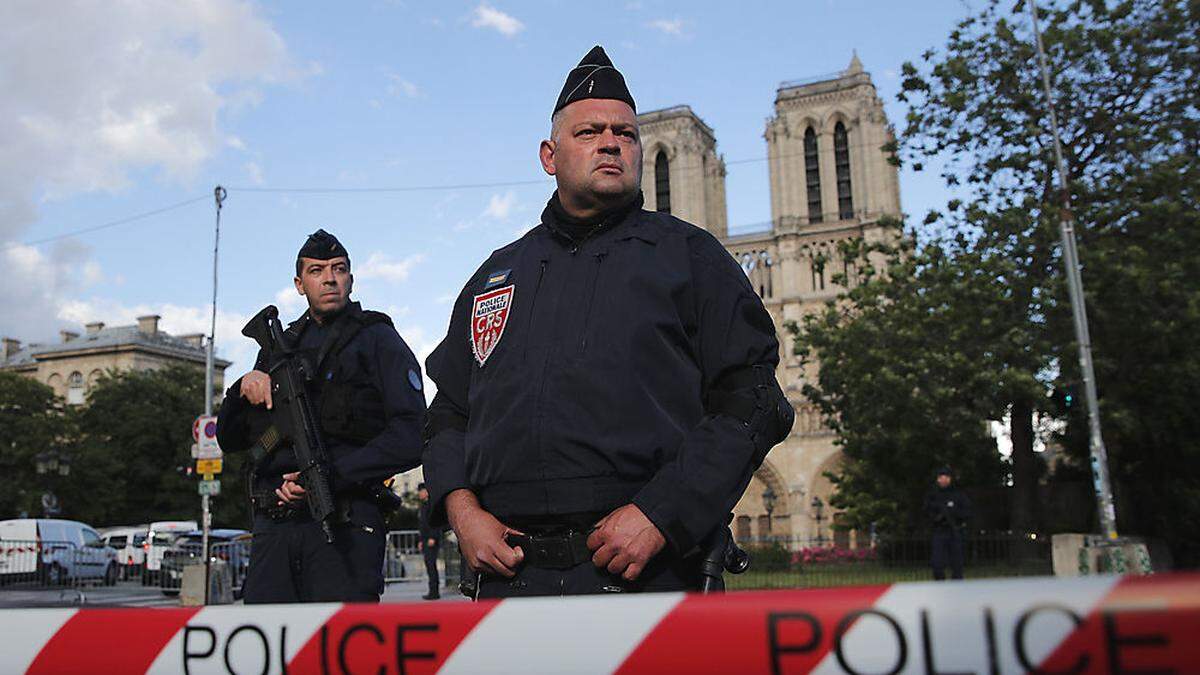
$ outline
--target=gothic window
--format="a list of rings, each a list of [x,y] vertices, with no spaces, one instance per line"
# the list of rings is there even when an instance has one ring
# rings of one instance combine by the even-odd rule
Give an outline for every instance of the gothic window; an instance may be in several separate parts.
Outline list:
[[[853,208],[851,192],[850,164],[847,133],[844,125],[838,121],[834,133],[834,144],[839,214],[839,219],[848,220],[853,218]]]
[[[671,214],[670,193],[669,164],[665,151],[660,150],[655,159],[655,178],[656,208],[658,212]]]
[[[760,297],[765,298],[770,298],[773,294],[771,272],[771,268],[773,263],[769,254],[766,250],[759,253],[759,277],[757,285]]]
[[[804,134],[804,151],[808,206],[809,222],[814,223],[822,222],[822,206],[821,201],[818,151],[816,134],[810,126]]]
[[[814,291],[825,289],[825,268],[826,260],[824,254],[819,254],[813,257],[811,266],[813,287]]]

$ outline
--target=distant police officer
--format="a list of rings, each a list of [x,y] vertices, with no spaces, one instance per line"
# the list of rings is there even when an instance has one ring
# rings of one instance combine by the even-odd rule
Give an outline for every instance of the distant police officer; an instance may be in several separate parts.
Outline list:
[[[309,237],[297,255],[295,288],[308,301],[308,310],[283,332],[315,365],[319,383],[310,392],[331,465],[328,478],[338,506],[333,544],[328,544],[319,524],[313,521],[306,508],[295,459],[290,447],[271,447],[262,435],[270,426],[271,391],[270,356],[261,349],[254,368],[229,388],[218,419],[218,439],[224,451],[252,451],[251,501],[254,513],[254,531],[250,567],[244,585],[245,603],[329,601],[378,601],[383,587],[382,568],[386,537],[380,503],[387,497],[381,481],[419,464],[425,407],[419,364],[385,314],[363,310],[357,302],[349,302],[353,281],[348,253],[335,237],[320,229]]]
[[[935,580],[944,580],[946,565],[950,567],[952,579],[962,579],[964,562],[963,545],[963,529],[971,514],[971,505],[968,496],[954,485],[951,467],[943,466],[937,470],[934,487],[927,492],[924,502],[924,508],[930,521],[931,531],[931,564]]]
[[[418,488],[418,498],[420,503],[418,510],[418,534],[420,538],[419,547],[423,556],[428,582],[428,593],[422,597],[426,600],[435,600],[440,598],[440,579],[437,564],[442,538],[442,528],[432,526],[430,520],[430,512],[429,495],[424,483],[419,483]]]
[[[775,379],[779,347],[771,319],[735,261],[711,234],[669,215],[644,211],[640,190],[642,155],[634,103],[621,74],[597,46],[570,73],[554,109],[550,139],[540,143],[540,163],[558,184],[537,226],[516,242],[494,252],[468,281],[456,301],[447,336],[426,362],[439,391],[431,407],[424,471],[435,519],[449,519],[468,564],[483,574],[479,597],[689,589],[700,585],[698,547],[726,518],[770,448],[790,431],[793,411]]]

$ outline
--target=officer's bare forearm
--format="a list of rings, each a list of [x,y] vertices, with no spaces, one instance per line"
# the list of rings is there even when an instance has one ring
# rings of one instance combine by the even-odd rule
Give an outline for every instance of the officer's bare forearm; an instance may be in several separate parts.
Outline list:
[[[447,518],[452,528],[457,532],[463,519],[469,517],[476,512],[483,510],[476,495],[470,490],[465,488],[459,488],[450,492],[444,499]]]

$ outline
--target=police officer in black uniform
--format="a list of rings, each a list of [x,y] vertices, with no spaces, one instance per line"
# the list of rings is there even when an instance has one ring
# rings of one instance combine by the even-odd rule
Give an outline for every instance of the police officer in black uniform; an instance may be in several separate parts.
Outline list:
[[[297,255],[295,287],[308,301],[308,310],[283,333],[308,355],[319,375],[320,387],[310,391],[331,464],[328,478],[338,509],[333,544],[327,543],[321,528],[309,515],[291,447],[270,447],[271,380],[267,373],[271,357],[260,349],[254,369],[230,386],[218,417],[218,438],[223,450],[252,452],[251,500],[254,514],[254,532],[250,565],[243,589],[246,604],[321,601],[377,601],[383,589],[384,523],[381,508],[389,505],[390,496],[381,481],[419,464],[425,408],[419,363],[385,314],[364,310],[349,298],[353,284],[348,253],[334,236],[320,229],[309,237]]]
[[[482,574],[479,597],[696,589],[700,583],[698,550],[725,520],[770,448],[789,433],[794,413],[775,379],[779,348],[773,322],[736,262],[710,233],[669,215],[644,210],[640,190],[642,154],[633,97],[603,49],[596,47],[570,72],[553,112],[551,138],[540,144],[540,163],[558,184],[537,226],[517,241],[494,252],[465,285],[454,306],[448,335],[426,362],[439,391],[431,406],[424,465],[434,521],[448,520],[471,567]]]
[[[422,553],[428,581],[428,593],[422,597],[426,600],[435,600],[440,598],[440,579],[437,564],[442,538],[442,528],[431,525],[430,518],[430,507],[428,491],[424,483],[419,483],[418,488],[418,498],[420,503],[418,509],[418,535],[420,539],[419,548]]]
[[[953,484],[953,475],[950,466],[944,466],[937,469],[934,486],[925,495],[924,508],[931,524],[931,564],[935,580],[945,580],[945,568],[949,565],[952,579],[962,579],[964,563],[963,530],[971,515],[971,503],[966,494]]]

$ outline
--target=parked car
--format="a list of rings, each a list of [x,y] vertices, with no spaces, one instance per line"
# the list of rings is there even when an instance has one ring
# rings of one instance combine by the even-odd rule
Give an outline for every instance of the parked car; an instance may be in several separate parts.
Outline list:
[[[159,583],[161,561],[164,553],[174,542],[177,537],[181,534],[198,529],[197,521],[158,521],[150,523],[146,540],[143,546],[145,551],[145,565],[142,579],[143,585]]]
[[[118,553],[118,560],[123,580],[141,576],[144,570],[146,554],[145,545],[148,537],[149,525],[140,525],[136,526],[102,528],[99,532],[105,544]]]
[[[0,573],[7,579],[32,579],[53,585],[66,584],[88,579],[102,580],[106,585],[115,584],[119,571],[117,552],[105,545],[97,531],[86,524],[75,521],[55,519],[14,519],[0,521]]]
[[[245,530],[237,529],[215,528],[209,532],[210,562],[221,560],[228,564],[234,591],[238,593],[249,566],[251,534]],[[197,530],[177,535],[173,545],[165,551],[161,561],[162,591],[165,595],[177,595],[182,581],[184,567],[202,561],[203,532]]]

